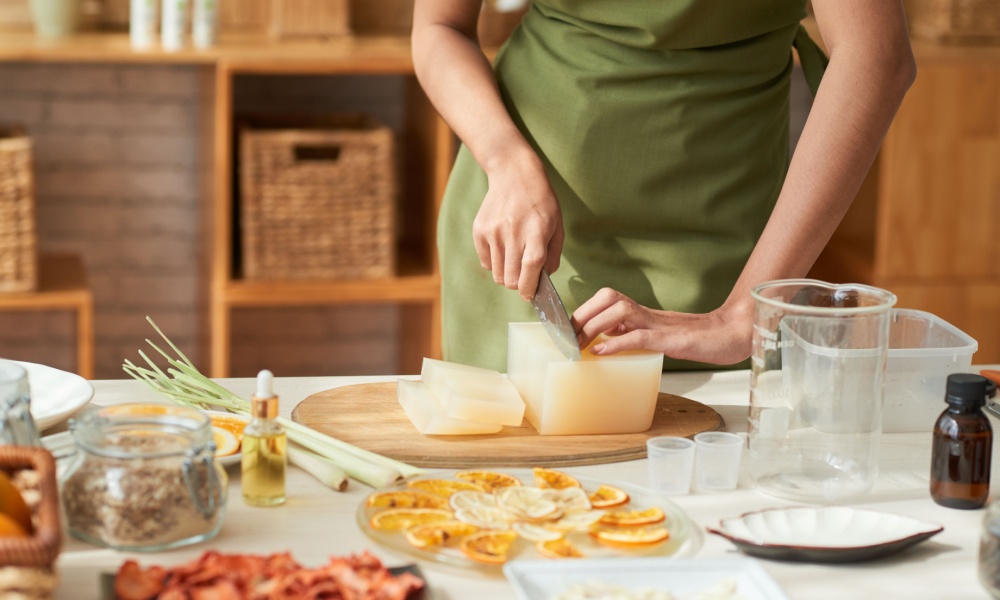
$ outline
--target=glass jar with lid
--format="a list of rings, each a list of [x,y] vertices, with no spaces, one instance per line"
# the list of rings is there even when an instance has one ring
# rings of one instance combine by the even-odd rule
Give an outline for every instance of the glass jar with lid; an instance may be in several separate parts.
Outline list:
[[[157,551],[199,542],[213,537],[220,529],[224,515],[228,486],[225,471],[214,459],[215,446],[209,416],[199,411],[183,407],[129,404],[119,406],[94,408],[69,423],[78,453],[63,478],[61,495],[69,532],[75,537],[94,544],[121,550]]]

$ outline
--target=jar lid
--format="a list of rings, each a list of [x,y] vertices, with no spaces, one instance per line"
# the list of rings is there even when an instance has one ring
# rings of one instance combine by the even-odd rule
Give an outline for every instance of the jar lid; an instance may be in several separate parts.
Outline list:
[[[947,379],[945,401],[950,405],[971,408],[979,408],[985,404],[988,393],[988,380],[981,375],[965,373],[950,374]]]

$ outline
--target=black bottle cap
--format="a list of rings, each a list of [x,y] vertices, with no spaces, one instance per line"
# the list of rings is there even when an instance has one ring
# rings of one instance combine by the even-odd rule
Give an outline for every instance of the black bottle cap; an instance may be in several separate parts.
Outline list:
[[[971,408],[976,408],[984,406],[988,392],[988,381],[985,377],[976,374],[959,373],[948,375],[945,401],[950,405]]]

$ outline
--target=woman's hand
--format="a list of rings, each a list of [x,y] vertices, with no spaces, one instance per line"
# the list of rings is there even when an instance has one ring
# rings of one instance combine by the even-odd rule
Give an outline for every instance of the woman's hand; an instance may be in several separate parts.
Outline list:
[[[655,310],[642,306],[627,296],[610,288],[604,288],[577,309],[571,317],[582,349],[602,332],[612,337],[590,349],[594,354],[605,355],[632,349],[646,349],[662,352],[670,358],[717,364],[733,364],[750,357],[752,338],[752,302],[728,303],[708,314],[692,314]]]
[[[527,302],[534,296],[543,266],[551,273],[558,268],[564,235],[560,207],[540,161],[533,155],[503,162],[503,166],[488,173],[488,191],[473,224],[474,243],[483,269],[491,270],[495,283],[518,291]]]

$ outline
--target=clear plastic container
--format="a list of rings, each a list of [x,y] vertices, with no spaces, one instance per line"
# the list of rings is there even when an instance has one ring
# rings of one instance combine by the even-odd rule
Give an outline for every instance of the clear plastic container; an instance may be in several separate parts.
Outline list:
[[[69,531],[75,537],[97,545],[128,551],[158,551],[203,541],[213,537],[222,526],[227,494],[227,475],[214,458],[215,447],[209,417],[202,412],[188,408],[156,405],[122,405],[92,409],[71,421],[70,428],[77,447],[77,454],[62,481],[61,497]]]
[[[932,313],[909,309],[894,309],[891,316],[883,414],[883,431],[887,433],[900,432],[931,432],[941,409],[941,400],[945,391],[947,376],[953,373],[970,371],[973,355],[978,349],[977,341],[959,329]]]

